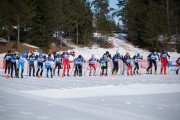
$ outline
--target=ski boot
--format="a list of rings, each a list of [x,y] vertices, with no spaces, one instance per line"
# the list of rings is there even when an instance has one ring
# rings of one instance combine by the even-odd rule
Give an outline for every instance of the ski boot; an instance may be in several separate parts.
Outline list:
[[[135,74],[135,69],[133,72],[134,76]]]
[[[149,74],[149,70],[146,70],[146,74]]]
[[[23,74],[21,74],[21,78],[23,78]]]
[[[154,75],[157,75],[157,71],[153,72],[156,74]]]
[[[80,72],[79,77],[82,77],[82,73],[81,74]]]

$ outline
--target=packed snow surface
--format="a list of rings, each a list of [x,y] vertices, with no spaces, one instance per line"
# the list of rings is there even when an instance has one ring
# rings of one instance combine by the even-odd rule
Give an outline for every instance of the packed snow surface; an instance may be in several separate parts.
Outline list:
[[[64,78],[57,76],[53,78],[40,78],[24,76],[24,79],[11,78],[7,79],[4,77],[0,76],[0,120],[69,120],[179,120],[180,116],[180,75],[153,75],[131,76],[113,76],[109,75],[108,77],[102,77],[98,76],[92,77],[85,76],[81,77],[64,77]]]

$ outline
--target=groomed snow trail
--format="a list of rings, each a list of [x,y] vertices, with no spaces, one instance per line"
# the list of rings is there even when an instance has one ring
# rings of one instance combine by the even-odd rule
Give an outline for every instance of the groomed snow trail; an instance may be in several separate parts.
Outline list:
[[[0,76],[0,120],[179,120],[180,116],[180,76],[176,75],[144,75],[140,76],[114,76],[102,77],[98,76],[94,77],[66,77],[62,78],[57,76],[51,79],[43,78],[37,79],[39,78],[30,77],[26,76],[22,79],[11,78],[7,80],[4,77]]]

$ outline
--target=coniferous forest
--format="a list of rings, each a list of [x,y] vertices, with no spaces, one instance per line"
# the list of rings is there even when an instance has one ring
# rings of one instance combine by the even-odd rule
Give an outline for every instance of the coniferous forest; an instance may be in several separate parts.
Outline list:
[[[180,49],[180,1],[178,0],[118,0],[117,7],[118,5],[118,9],[111,8],[109,5],[109,0],[1,0],[0,5],[0,37],[8,39],[13,39],[18,40],[18,31],[20,38],[20,42],[24,42],[32,44],[38,46],[42,48],[48,48],[51,43],[57,39],[53,37],[53,33],[61,34],[65,38],[71,39],[75,44],[87,45],[93,40],[92,35],[93,32],[98,32],[104,35],[109,35],[113,32],[121,32],[129,34],[129,40],[134,44],[140,47],[144,47],[149,49],[153,49],[159,51],[163,49],[171,50],[173,48]],[[114,17],[119,17],[119,22],[117,23],[115,22]],[[170,44],[173,40],[176,44]]]

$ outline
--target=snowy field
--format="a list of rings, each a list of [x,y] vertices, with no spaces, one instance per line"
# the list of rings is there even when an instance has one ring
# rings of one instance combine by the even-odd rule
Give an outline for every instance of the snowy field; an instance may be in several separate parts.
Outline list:
[[[45,78],[45,70],[42,78],[32,77],[28,77],[27,68],[25,68],[24,77],[23,79],[13,78],[5,79],[4,70],[0,69],[0,120],[180,120],[180,75],[175,75],[173,69],[175,68],[168,68],[168,75],[149,75],[145,74],[141,75],[129,76],[126,75],[122,76],[114,76],[110,75],[105,77],[96,76],[88,77],[88,71],[84,77],[61,77],[55,76],[52,78]],[[117,38],[111,37],[108,39],[113,42],[115,48],[107,49],[99,48],[98,46],[94,46],[91,48],[81,48],[73,46],[77,57],[80,53],[87,60],[93,53],[98,59],[108,50],[113,56],[117,50],[123,56],[127,51],[133,55],[139,53],[146,59],[149,52],[135,47],[129,44],[127,44],[125,40],[121,40]],[[175,61],[180,55],[176,53],[170,53],[173,64],[175,64]],[[2,68],[2,60],[5,54],[0,54],[0,68]],[[158,62],[158,74],[160,67],[160,62]],[[145,69],[143,69],[141,73],[145,73]],[[25,66],[27,66],[27,61]]]
[[[51,79],[30,77],[26,76],[22,79],[12,78],[6,79],[1,76],[0,79],[0,120],[180,120],[180,75],[143,75],[141,76],[118,76],[98,77],[100,76],[92,77],[64,77],[64,78],[56,76]]]

